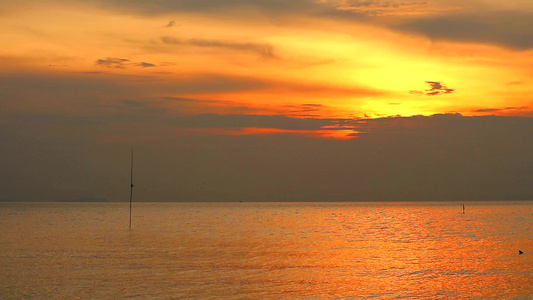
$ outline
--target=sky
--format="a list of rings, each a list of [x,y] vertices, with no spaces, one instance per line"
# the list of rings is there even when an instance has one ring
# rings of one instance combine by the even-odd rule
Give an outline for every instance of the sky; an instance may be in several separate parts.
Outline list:
[[[23,1],[0,1],[0,166],[3,179],[0,183],[0,200],[20,201],[129,200],[130,149],[135,151],[135,201],[348,201],[533,200],[533,2],[529,0],[411,0],[215,0],[57,0]]]

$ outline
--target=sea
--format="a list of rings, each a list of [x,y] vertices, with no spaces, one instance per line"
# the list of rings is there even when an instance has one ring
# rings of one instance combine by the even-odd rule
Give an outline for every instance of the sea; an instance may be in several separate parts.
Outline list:
[[[129,230],[129,203],[0,203],[0,299],[533,299],[533,201],[511,202],[419,202],[265,203],[133,203],[132,226]]]

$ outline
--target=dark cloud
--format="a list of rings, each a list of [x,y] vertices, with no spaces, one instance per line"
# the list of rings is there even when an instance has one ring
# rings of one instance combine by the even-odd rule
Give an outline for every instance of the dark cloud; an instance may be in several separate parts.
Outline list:
[[[131,77],[116,75],[107,75],[104,73],[92,72],[86,73],[46,74],[46,75],[35,73],[0,74],[0,84],[11,96],[29,101],[36,98],[47,99],[49,100],[54,99],[60,100],[78,98],[85,99],[85,95],[92,97],[98,94],[107,94],[112,96],[116,95],[115,92],[122,92],[129,80],[133,80],[135,77]],[[0,102],[4,101],[9,104],[9,99],[0,96]]]
[[[145,68],[148,67],[155,67],[156,65],[151,63],[145,62],[136,63],[132,62],[128,59],[122,58],[117,58],[109,57],[105,59],[100,59],[96,60],[95,64],[98,65],[110,68],[118,68],[123,69],[129,66],[136,66]]]
[[[299,83],[271,80],[249,76],[228,76],[206,73],[176,75],[172,81],[153,75],[140,76],[92,72],[90,73],[70,73],[62,75],[20,74],[0,75],[0,83],[4,92],[9,94],[13,99],[5,97],[0,97],[0,102],[12,107],[29,105],[31,107],[45,109],[47,102],[65,108],[64,103],[81,108],[80,100],[87,101],[91,103],[97,103],[109,100],[148,98],[161,95],[169,95],[167,100],[173,99],[177,102],[189,101],[191,105],[206,105],[219,103],[223,105],[232,106],[236,110],[248,110],[253,108],[245,103],[239,103],[215,99],[195,99],[194,95],[233,92],[260,91],[271,94],[273,98],[280,93],[290,92],[315,97],[321,94],[331,97],[341,97],[348,95],[355,97],[360,97],[384,94],[386,92],[356,87],[332,86],[311,83]],[[308,103],[298,107],[287,107],[287,110],[309,111],[321,108],[315,103]],[[178,95],[188,95],[185,100]],[[284,113],[277,111],[272,114]]]
[[[117,122],[143,122],[163,117],[171,107],[173,112],[195,113],[212,112],[211,106],[222,107],[225,113],[237,113],[250,110],[250,108],[237,104],[219,102],[182,102],[178,105],[172,105],[158,96],[162,94],[175,95],[183,94],[192,95],[198,93],[214,93],[262,88],[266,83],[249,78],[237,78],[206,74],[189,75],[178,78],[174,81],[162,80],[156,77],[112,74],[93,74],[72,73],[63,75],[41,74],[20,74],[0,75],[0,108],[0,119],[5,118],[10,113],[17,121],[26,116],[34,122],[43,122],[35,127],[61,134],[66,130],[72,130],[76,125],[97,124],[103,128]],[[23,126],[29,126],[30,122],[22,122]],[[93,134],[86,133],[88,140]]]
[[[249,8],[256,9],[262,12],[270,14],[300,12],[312,9],[321,5],[312,0],[295,0],[291,1],[277,0],[204,0],[200,1],[194,0],[183,0],[179,1],[171,0],[154,0],[150,1],[138,0],[105,0],[99,1],[103,7],[111,7],[118,10],[131,11],[141,14],[166,14],[174,12],[200,12],[204,13],[223,12],[230,12],[240,8],[243,9]]]
[[[531,118],[501,117],[465,117],[458,115],[442,115],[427,117],[389,118],[366,120],[358,125],[367,133],[354,140],[321,139],[302,135],[216,135],[188,134],[181,128],[201,128],[207,125],[228,128],[235,126],[257,126],[296,129],[312,129],[334,123],[334,120],[293,119],[276,116],[203,115],[178,116],[168,119],[154,119],[145,123],[131,122],[122,127],[123,120],[105,128],[97,124],[61,131],[60,136],[37,119],[14,120],[10,118],[0,118],[1,156],[6,158],[2,164],[2,171],[9,175],[0,182],[1,197],[18,201],[58,201],[86,196],[114,201],[128,201],[128,191],[125,187],[129,169],[129,151],[134,145],[136,153],[136,195],[140,201],[363,201],[519,200],[533,198],[533,161],[531,155],[533,151],[533,123]],[[99,139],[88,138],[97,135]]]
[[[357,0],[348,0],[350,1],[345,1],[343,7],[347,9],[351,8],[362,7],[389,7],[391,3],[387,2],[384,3],[380,1],[375,1],[363,0],[365,1]]]
[[[99,59],[94,63],[97,65],[108,67],[120,68],[124,68],[126,62],[129,62],[129,59],[119,58],[115,58],[109,57],[105,59]]]
[[[357,7],[365,7],[388,8],[396,8],[408,6],[424,6],[428,4],[428,2],[404,2],[406,1],[398,2],[390,1],[370,0],[349,0],[345,1],[342,1],[344,8]]]
[[[70,73],[61,75],[55,74],[21,74],[6,74],[0,75],[0,85],[3,95],[0,99],[0,106],[4,112],[15,112],[19,111],[32,112],[50,112],[50,107],[54,107],[53,111],[64,111],[69,110],[74,116],[80,113],[86,114],[109,109],[117,103],[121,103],[119,109],[138,107],[150,108],[145,101],[149,99],[154,99],[153,105],[170,100],[177,102],[186,102],[196,105],[210,105],[217,104],[234,105],[234,109],[243,104],[227,101],[173,97],[165,97],[153,96],[164,94],[175,95],[184,94],[188,95],[210,93],[219,93],[263,89],[275,83],[266,82],[254,77],[241,77],[223,76],[215,74],[187,74],[177,77],[173,82],[153,76],[142,76],[96,73]]]
[[[523,106],[521,107],[512,107],[494,108],[484,108],[475,110],[472,112],[496,112],[509,111],[524,110],[528,110],[531,108],[527,106]]]
[[[425,91],[425,94],[430,96],[435,95],[449,94],[455,91],[454,90],[454,89],[449,88],[444,85],[440,82],[430,81],[426,81],[426,83],[430,85],[431,88]]]
[[[163,27],[173,27],[177,24],[176,23],[174,20],[170,20],[172,21],[169,21],[169,23]]]
[[[277,0],[183,0],[179,1],[169,0],[155,0],[151,1],[137,0],[94,0],[94,2],[106,9],[127,13],[146,15],[179,13],[190,12],[216,16],[235,17],[257,16],[247,12],[256,11],[270,18],[288,20],[295,15],[360,21],[364,20],[380,25],[407,32],[421,34],[434,39],[495,44],[520,49],[528,49],[533,47],[533,33],[530,29],[533,25],[533,14],[529,11],[488,11],[480,9],[474,11],[460,12],[456,10],[448,13],[430,14],[417,14],[402,18],[392,20],[387,17],[389,13],[393,15],[397,9],[401,15],[403,10],[421,8],[429,3],[425,1],[332,1],[298,0],[291,1]],[[163,27],[176,26],[173,20]],[[235,47],[245,47],[236,43]],[[201,40],[199,44],[205,44]]]
[[[225,41],[216,40],[198,39],[190,39],[182,41],[182,40],[172,37],[165,36],[160,38],[164,43],[168,44],[177,45],[190,45],[199,47],[212,48],[219,48],[242,51],[254,52],[265,58],[277,58],[274,52],[274,48],[272,45],[263,43],[245,43]]]
[[[162,97],[162,99],[179,102],[190,103],[218,103],[225,102],[227,101],[215,100],[196,99],[192,98],[174,97]]]
[[[105,9],[108,9],[123,13],[143,15],[165,15],[175,13],[197,13],[205,15],[211,15],[219,17],[230,18],[234,17],[243,18],[257,17],[257,13],[277,21],[290,21],[295,15],[306,16],[352,20],[359,20],[366,17],[368,13],[362,13],[352,10],[340,9],[336,3],[311,0],[294,0],[290,1],[280,0],[204,0],[200,1],[194,0],[155,0],[151,1],[137,0],[92,0]]]
[[[258,78],[241,76],[226,76],[215,74],[191,74],[182,78],[178,78],[177,82],[166,85],[166,89],[173,90],[180,93],[191,93],[195,94],[232,91],[241,91],[261,89],[268,85],[268,82],[265,82]]]
[[[287,112],[287,114],[293,115],[304,116],[308,117],[315,116],[325,108],[325,106],[321,104],[307,103],[309,104],[293,105],[286,106]]]
[[[258,108],[251,106],[244,103],[222,100],[200,99],[177,97],[170,97],[160,97],[165,101],[173,103],[173,107],[184,113],[195,114],[199,114],[211,112],[215,112],[227,114],[254,113]]]
[[[285,116],[273,115],[254,115],[232,114],[225,115],[217,114],[202,114],[200,115],[182,115],[171,118],[168,122],[174,126],[185,128],[200,128],[223,129],[258,128],[271,128],[287,130],[318,130],[325,126],[333,124],[331,119],[315,119],[293,118]]]
[[[487,43],[520,49],[529,49],[533,47],[533,13],[529,12],[503,11],[497,11],[493,12],[476,12],[433,16],[421,19],[410,20],[396,27],[397,29],[422,34],[435,39],[440,39],[457,41]]]
[[[191,98],[175,97],[163,97],[161,98],[167,100],[171,101],[184,102],[188,103],[201,102],[202,100],[195,99]]]
[[[408,93],[413,94],[417,94],[431,96],[447,94],[451,94],[455,90],[450,88],[449,88],[444,85],[440,82],[436,81],[426,81],[427,85],[428,83],[430,87],[431,88],[424,91],[421,91],[413,90]]]
[[[426,6],[429,2],[397,2],[391,1],[357,0],[346,0],[342,1],[337,1],[339,9],[346,10],[350,10],[360,12],[366,14],[375,16],[379,16],[385,14],[396,14],[396,10],[400,8],[412,10],[417,8]],[[404,13],[404,11],[400,11],[399,14]]]
[[[256,52],[257,53],[264,57],[271,58],[276,57],[274,53],[274,49],[272,45],[268,44],[246,43],[239,43],[227,42],[212,40],[192,39],[188,41],[192,45],[203,47],[215,47],[232,49],[239,50]]]
[[[185,109],[185,111],[189,111],[194,108],[198,109],[202,107],[205,112],[214,111],[220,112],[222,109],[225,114],[248,113],[253,114],[260,110],[263,114],[282,115],[289,117],[308,118],[320,118],[321,112],[329,110],[327,106],[320,104],[282,105],[274,107],[267,105],[264,106],[260,105],[234,101],[207,99],[200,99],[177,97],[162,97],[163,100],[175,102],[177,106]]]
[[[157,65],[154,64],[145,62],[141,62],[141,63],[136,64],[136,66],[145,67],[143,68],[149,67],[153,67]]]

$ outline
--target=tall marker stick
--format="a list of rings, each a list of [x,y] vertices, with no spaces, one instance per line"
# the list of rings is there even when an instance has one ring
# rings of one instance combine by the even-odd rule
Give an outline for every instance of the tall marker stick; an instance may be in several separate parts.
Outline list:
[[[129,216],[129,229],[131,229],[132,217],[132,194],[134,185],[133,184],[133,149],[132,147],[131,154],[131,161],[130,180],[130,197]]]

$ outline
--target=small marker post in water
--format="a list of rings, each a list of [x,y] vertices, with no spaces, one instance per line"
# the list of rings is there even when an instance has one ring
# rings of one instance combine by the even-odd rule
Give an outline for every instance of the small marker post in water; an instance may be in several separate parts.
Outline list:
[[[134,185],[133,184],[133,147],[131,150],[131,160],[130,179],[130,196],[129,215],[129,228],[131,231],[132,215],[132,193]]]
[[[465,205],[463,203],[463,214],[465,214]]]

